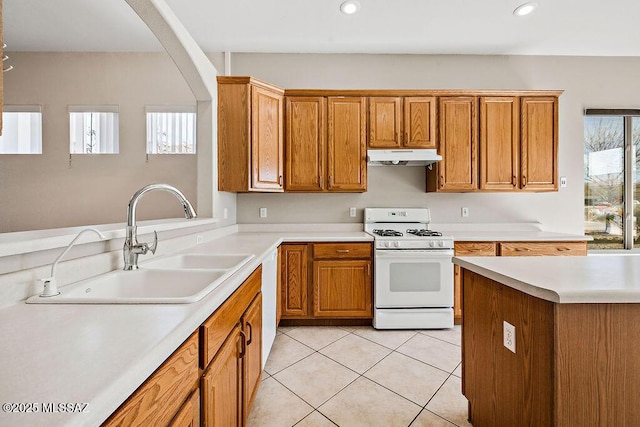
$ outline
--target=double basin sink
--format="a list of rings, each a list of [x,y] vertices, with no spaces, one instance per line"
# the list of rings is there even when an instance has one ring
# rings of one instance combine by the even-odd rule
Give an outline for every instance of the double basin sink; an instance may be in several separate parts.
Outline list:
[[[253,258],[252,254],[226,255],[194,254],[181,254],[158,258],[140,264],[139,269],[128,271],[119,270],[81,281],[61,288],[59,295],[51,297],[32,296],[26,303],[69,304],[146,304],[171,303],[193,303],[204,297]]]

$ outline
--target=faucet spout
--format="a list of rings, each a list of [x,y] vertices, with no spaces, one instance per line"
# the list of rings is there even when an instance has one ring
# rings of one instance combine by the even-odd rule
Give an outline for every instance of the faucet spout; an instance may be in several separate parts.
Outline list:
[[[127,213],[127,218],[126,237],[123,249],[124,263],[124,270],[133,270],[138,269],[138,254],[145,254],[150,251],[154,254],[157,247],[157,233],[154,232],[155,236],[154,243],[150,245],[147,243],[138,243],[137,238],[136,211],[139,200],[147,193],[156,190],[169,192],[175,195],[178,199],[182,206],[187,219],[197,218],[196,211],[181,191],[171,185],[165,184],[152,184],[144,187],[137,191],[132,197],[129,203]]]
[[[40,280],[44,285],[44,289],[40,297],[48,297],[55,296],[60,294],[57,287],[57,281],[55,277],[56,270],[58,264],[76,242],[84,233],[88,232],[92,232],[96,234],[103,240],[105,239],[105,236],[98,230],[94,228],[85,228],[79,232],[76,236],[56,259],[52,265],[50,277]]]

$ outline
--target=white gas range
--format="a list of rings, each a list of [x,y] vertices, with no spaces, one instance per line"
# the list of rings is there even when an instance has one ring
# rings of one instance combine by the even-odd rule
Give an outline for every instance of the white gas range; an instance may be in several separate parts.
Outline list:
[[[374,293],[374,327],[378,329],[425,329],[453,327],[453,265],[451,261],[453,254],[453,238],[429,229],[430,217],[429,208],[365,208],[364,231],[374,236],[375,250],[374,254],[375,268]]]

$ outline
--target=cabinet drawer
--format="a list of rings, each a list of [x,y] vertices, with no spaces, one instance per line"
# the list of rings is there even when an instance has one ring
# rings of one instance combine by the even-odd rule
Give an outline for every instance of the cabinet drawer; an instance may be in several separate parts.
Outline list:
[[[495,242],[455,242],[455,256],[495,256],[497,252],[496,249],[497,246]]]
[[[233,294],[204,322],[200,328],[201,338],[201,368],[205,368],[213,358],[233,329],[236,324],[238,324],[243,313],[260,290],[261,286],[261,273],[262,269],[260,265],[246,280],[240,288]]]
[[[586,242],[512,242],[510,243],[500,243],[500,256],[541,256],[545,255],[549,256],[568,255],[587,255]]]
[[[193,391],[197,388],[199,372],[198,367],[198,336],[196,332],[180,346],[120,407],[102,426],[139,425],[168,425],[179,410],[182,404]]]
[[[371,243],[315,243],[313,246],[313,255],[314,259],[356,258],[371,258]]]

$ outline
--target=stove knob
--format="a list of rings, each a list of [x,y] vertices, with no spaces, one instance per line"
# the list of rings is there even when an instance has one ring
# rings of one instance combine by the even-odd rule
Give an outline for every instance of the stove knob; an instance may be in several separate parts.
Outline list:
[[[431,241],[430,243],[429,241],[429,246],[431,247],[435,247],[435,242]]]
[[[394,241],[394,246],[396,247],[400,247],[400,243],[401,242],[397,241],[395,243]]]
[[[444,247],[444,241],[439,241],[438,244],[439,247]]]
[[[388,248],[389,248],[393,245],[390,244],[392,243],[388,241],[386,242],[384,242],[384,246]]]

